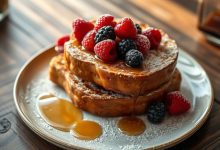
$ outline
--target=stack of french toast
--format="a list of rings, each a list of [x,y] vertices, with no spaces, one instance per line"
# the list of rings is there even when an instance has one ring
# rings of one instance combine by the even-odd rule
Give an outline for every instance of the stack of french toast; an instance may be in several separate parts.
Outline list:
[[[140,23],[134,23],[131,19],[126,17],[121,19],[116,20],[112,15],[104,15],[91,22],[80,19],[76,19],[73,23],[73,30],[70,38],[65,41],[63,52],[53,58],[50,63],[50,68],[49,72],[50,80],[64,88],[71,99],[75,106],[90,113],[100,116],[110,117],[143,114],[151,102],[162,100],[167,93],[172,91],[176,91],[180,89],[181,76],[176,66],[178,55],[178,48],[174,40],[169,37],[166,33],[159,29],[153,28],[146,24]]]

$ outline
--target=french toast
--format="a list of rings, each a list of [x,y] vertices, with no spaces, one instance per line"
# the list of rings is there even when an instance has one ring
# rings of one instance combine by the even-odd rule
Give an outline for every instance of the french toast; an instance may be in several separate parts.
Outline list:
[[[61,53],[61,55],[56,56],[52,59],[50,63],[49,74],[50,80],[64,88],[67,93],[70,97],[74,104],[79,108],[86,111],[99,116],[112,117],[118,116],[133,115],[142,114],[146,111],[146,107],[153,101],[157,100],[161,100],[166,93],[172,91],[179,90],[181,80],[181,76],[178,70],[176,68],[169,81],[163,84],[157,88],[142,95],[136,96],[132,96],[121,94],[111,91],[105,89],[91,82],[86,81],[81,79],[80,76],[76,76],[73,72],[69,71],[65,63],[64,57]],[[129,87],[133,87],[130,84]]]
[[[65,43],[64,53],[66,64],[70,72],[88,82],[93,82],[107,90],[110,90],[119,93],[132,96],[142,95],[156,89],[169,81],[173,75],[176,65],[178,54],[178,48],[174,40],[173,40],[165,33],[161,30],[162,40],[160,46],[157,50],[150,50],[144,59],[143,64],[140,68],[132,68],[126,65],[123,61],[119,60],[115,62],[111,63],[107,63],[97,59],[94,54],[87,51],[74,39],[70,40],[71,41]],[[143,30],[149,26],[145,24],[140,24]]]

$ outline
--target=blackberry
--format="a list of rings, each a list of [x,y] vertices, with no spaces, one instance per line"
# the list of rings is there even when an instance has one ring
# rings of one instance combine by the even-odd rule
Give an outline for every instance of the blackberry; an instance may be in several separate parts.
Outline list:
[[[101,41],[108,39],[110,39],[115,40],[116,36],[114,30],[115,29],[111,26],[105,26],[101,28],[100,28],[96,34],[94,39],[96,44]]]
[[[133,49],[137,49],[137,47],[134,41],[130,39],[123,39],[123,40],[119,42],[117,46],[118,54],[120,58],[124,58],[126,53],[130,50]]]
[[[137,28],[137,33],[140,34],[142,33],[142,29],[139,24],[135,24],[136,30]]]
[[[162,102],[155,102],[151,104],[148,108],[147,112],[147,116],[149,121],[155,124],[162,122],[165,116],[165,104]]]
[[[143,60],[143,54],[137,50],[133,49],[131,50],[130,50],[126,53],[125,58],[125,63],[130,66],[133,67],[137,67],[141,65]]]

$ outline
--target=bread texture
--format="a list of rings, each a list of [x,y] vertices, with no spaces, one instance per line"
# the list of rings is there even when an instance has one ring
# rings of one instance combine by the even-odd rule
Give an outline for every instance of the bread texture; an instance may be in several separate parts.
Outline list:
[[[133,68],[126,65],[124,61],[119,60],[115,62],[109,63],[104,62],[98,59],[94,54],[87,51],[74,39],[71,40],[65,44],[64,56],[66,63],[67,67],[70,72],[86,81],[94,83],[102,87],[107,90],[113,91],[119,93],[132,96],[142,95],[156,89],[169,81],[173,75],[176,66],[178,54],[178,48],[174,40],[173,40],[165,33],[161,29],[162,39],[160,46],[157,50],[150,50],[144,59],[143,64],[140,68]],[[145,24],[140,24],[143,30],[149,26]]]
[[[119,116],[134,115],[143,114],[148,106],[152,101],[161,100],[163,99],[166,93],[172,91],[179,90],[181,81],[181,76],[179,71],[175,67],[175,62],[170,61],[173,62],[174,72],[168,80],[163,82],[160,86],[155,89],[147,91],[144,90],[145,93],[140,92],[140,94],[136,96],[122,94],[117,92],[105,89],[95,83],[82,79],[80,75],[76,76],[74,72],[70,71],[66,64],[65,58],[63,54],[56,56],[52,59],[50,63],[49,74],[50,80],[64,88],[74,104],[79,108],[95,115],[107,117],[114,117]],[[130,85],[128,83],[130,83],[129,78],[127,78],[128,82],[126,82],[127,84],[126,88],[130,89],[133,86],[132,82]],[[140,72],[142,73],[136,75],[141,79],[144,73]],[[81,68],[82,72],[87,68]],[[117,76],[118,80],[122,78],[119,76],[121,75]],[[114,78],[110,78],[108,81],[109,82]],[[133,71],[131,74],[133,74],[137,71]],[[162,78],[160,75],[157,79]],[[131,82],[135,81],[130,78]],[[164,72],[168,72],[169,68]],[[130,74],[129,72],[126,72],[126,74]],[[90,76],[94,76],[91,73]],[[148,82],[153,82],[152,80]],[[104,67],[105,65],[101,66]]]

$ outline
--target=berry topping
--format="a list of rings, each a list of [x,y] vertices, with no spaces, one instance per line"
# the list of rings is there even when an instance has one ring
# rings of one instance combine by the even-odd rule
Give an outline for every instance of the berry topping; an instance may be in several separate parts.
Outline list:
[[[138,34],[141,34],[142,33],[142,29],[139,24],[135,24],[136,29]]]
[[[133,49],[131,50],[130,50],[126,53],[125,58],[125,63],[130,66],[133,67],[138,67],[142,64],[143,58],[143,54],[137,50]]]
[[[155,102],[149,105],[151,106],[148,107],[147,114],[148,120],[152,123],[156,124],[162,122],[165,116],[165,104],[162,102]]]
[[[124,17],[126,18],[124,18],[119,22],[118,23],[115,27],[115,29],[114,27],[116,35],[120,38],[135,38],[137,33],[137,31],[133,22],[130,18]]]
[[[125,54],[130,50],[133,49],[137,49],[137,47],[134,41],[130,39],[123,39],[123,40],[119,42],[117,47],[118,53],[120,58],[125,58]]]
[[[130,18],[126,17],[122,18],[118,23],[111,14],[104,14],[97,19],[94,26],[92,22],[89,22],[79,18],[73,21],[73,30],[72,35],[78,42],[78,44],[81,44],[87,51],[94,52],[98,57],[104,61],[112,61],[116,59],[117,55],[123,60],[124,60],[127,65],[133,67],[137,67],[141,66],[144,58],[144,55],[148,53],[149,49],[158,48],[160,44],[161,40],[161,34],[159,30],[154,28],[149,28],[144,31],[142,31],[141,25],[133,22]],[[62,47],[62,49],[57,51],[63,52],[63,46],[62,41],[57,43],[57,48],[60,44]]]
[[[188,100],[178,91],[176,91],[168,93],[166,98],[167,110],[170,115],[179,115],[186,112],[190,109],[190,104]]]
[[[91,30],[95,27],[94,26],[92,23],[79,18],[75,20],[74,20],[72,25],[73,27],[73,37],[75,37],[80,44],[81,42],[82,41],[84,36]]]
[[[98,31],[95,36],[95,43],[97,43],[104,40],[109,39],[115,40],[116,36],[114,30],[112,26],[105,26],[100,29]]]
[[[144,31],[143,32],[142,34],[146,36],[147,36],[150,41],[151,45],[151,48],[149,49],[157,49],[159,47],[161,40],[161,34],[159,30],[154,28],[150,28]]]
[[[114,17],[113,16],[108,14],[105,14],[103,15],[96,20],[96,24],[95,29],[97,31],[104,26],[110,26],[114,27],[116,23],[114,22],[113,24]]]
[[[116,59],[117,55],[116,49],[116,45],[115,41],[108,39],[106,40],[104,40],[96,44],[94,48],[95,53],[101,60],[109,62],[110,61],[114,61]]]
[[[96,31],[94,30],[92,30],[88,32],[84,37],[82,42],[82,46],[88,51],[89,51],[93,52],[95,44],[94,37],[95,39]]]
[[[135,42],[139,51],[142,52],[143,55],[147,54],[147,53],[150,48],[150,42],[148,38],[143,35],[139,34],[138,34],[135,39]]]
[[[117,23],[114,21],[111,23],[112,28],[113,27],[114,28],[115,27]]]
[[[61,37],[56,41],[56,45],[55,50],[59,53],[63,53],[64,49],[64,46],[65,42],[69,41],[70,40],[70,36],[68,35],[66,35]]]

